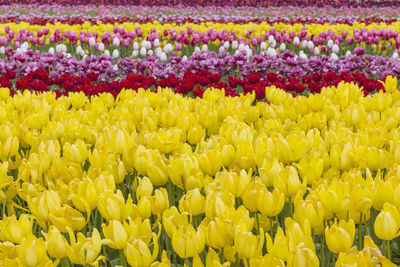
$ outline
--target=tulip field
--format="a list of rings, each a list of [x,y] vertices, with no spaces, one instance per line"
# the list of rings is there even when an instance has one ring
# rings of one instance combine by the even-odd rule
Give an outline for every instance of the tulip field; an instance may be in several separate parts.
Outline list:
[[[391,267],[400,265],[400,53],[400,6],[397,0],[235,0],[116,0],[46,0],[10,1],[0,0],[0,266],[54,266],[69,267],[88,266],[177,267],[260,266],[321,267]]]

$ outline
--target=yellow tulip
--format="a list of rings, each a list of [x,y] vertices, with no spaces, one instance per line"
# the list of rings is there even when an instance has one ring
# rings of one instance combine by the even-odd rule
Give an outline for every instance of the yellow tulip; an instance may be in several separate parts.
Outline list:
[[[205,207],[206,203],[205,198],[200,192],[198,188],[197,188],[187,192],[186,194],[182,196],[179,202],[179,208],[180,212],[187,212],[193,216],[199,215],[205,211]]]
[[[268,253],[272,256],[280,259],[284,261],[288,260],[289,254],[289,246],[288,241],[282,229],[282,228],[279,227],[276,234],[275,233],[274,241],[272,241],[272,237],[267,233],[265,234],[266,238],[266,246]]]
[[[332,252],[337,254],[341,252],[347,252],[351,249],[353,242],[355,234],[355,226],[354,222],[351,218],[348,222],[343,221],[345,220],[340,220],[338,224],[336,219],[332,226],[326,227],[325,232],[325,236],[328,248]]]
[[[374,225],[374,230],[377,237],[383,240],[391,240],[395,238],[400,235],[399,231],[400,229],[400,214],[396,207],[389,203],[385,203],[382,210],[376,218]]]
[[[119,250],[125,248],[128,240],[128,235],[120,221],[114,220],[110,220],[112,221],[109,221],[107,226],[104,224],[102,224],[102,231],[106,239],[102,242],[106,244],[111,248]]]
[[[133,219],[130,217],[128,217],[128,222],[124,221],[123,224],[124,230],[127,234],[128,236],[128,240],[132,238],[139,239],[143,240],[147,246],[150,242],[152,237],[152,230],[149,219],[146,219],[142,220],[141,218],[137,218]]]
[[[285,202],[285,196],[279,189],[275,189],[271,192],[266,189],[267,188],[263,188],[258,192],[257,201],[257,210],[261,212],[264,215],[271,217],[277,216],[282,210],[284,206]]]
[[[33,221],[27,214],[22,214],[18,220],[14,215],[10,217],[6,217],[0,221],[0,230],[1,228],[0,236],[0,240],[4,242],[7,241],[11,242],[15,244],[20,244],[23,238],[27,236],[32,233]]]
[[[152,212],[157,215],[161,214],[166,210],[169,208],[169,204],[168,193],[166,189],[165,188],[161,188],[156,190],[155,189],[154,195],[152,198],[151,205],[152,203]]]
[[[70,246],[67,246],[67,253],[69,260],[74,263],[83,265],[88,264],[94,266],[96,266],[100,260],[104,261],[104,256],[99,256],[101,248],[101,238],[98,231],[95,227],[90,238],[85,237],[81,232],[78,232],[77,239],[71,229],[68,230],[70,241],[71,242]]]
[[[162,213],[162,220],[163,226],[167,233],[170,238],[171,238],[175,230],[176,230],[180,227],[185,227],[187,226],[189,221],[187,212],[181,213],[179,213],[178,209],[174,206],[173,206]]]
[[[173,232],[172,239],[172,244],[173,248],[180,258],[186,258],[193,257],[203,251],[205,244],[205,240],[204,231],[202,227],[198,227],[197,232],[191,224],[190,224],[185,227],[182,226]]]
[[[117,220],[122,221],[126,220],[131,213],[133,208],[133,204],[130,195],[128,197],[125,204],[125,201],[121,191],[117,189],[117,193],[113,193],[112,191],[107,191],[99,196],[99,200],[97,206],[100,213],[102,217],[109,221],[113,219]]]
[[[264,242],[264,233],[261,227],[260,229],[260,233],[258,237],[250,232],[244,231],[239,227],[235,230],[234,237],[234,244],[238,254],[239,259],[251,258],[256,256],[260,256],[262,251],[262,249]]]
[[[30,234],[24,238],[21,243],[17,250],[18,257],[21,261],[24,266],[44,266],[52,264],[51,260],[48,257],[46,253],[46,246],[44,241],[42,238],[38,239],[32,234]]]
[[[68,243],[66,239],[55,226],[50,226],[48,233],[46,233],[42,232],[45,238],[47,251],[50,256],[57,259],[62,259],[66,257],[67,257],[67,249]]]

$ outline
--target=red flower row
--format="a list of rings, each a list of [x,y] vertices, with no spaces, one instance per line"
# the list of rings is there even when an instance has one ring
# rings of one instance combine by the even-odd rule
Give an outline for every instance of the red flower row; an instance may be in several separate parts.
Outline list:
[[[195,96],[201,97],[206,89],[211,87],[221,89],[225,89],[226,96],[238,96],[239,93],[250,93],[255,92],[257,99],[265,99],[265,87],[270,86],[275,86],[293,94],[319,93],[323,87],[330,86],[336,86],[342,81],[353,82],[363,87],[364,95],[384,89],[382,85],[378,80],[367,78],[364,74],[356,72],[350,74],[346,72],[339,74],[331,72],[324,74],[319,74],[315,73],[310,76],[305,76],[300,79],[295,77],[282,77],[274,73],[268,73],[264,76],[258,73],[253,73],[246,77],[238,77],[228,76],[222,77],[218,74],[211,73],[207,70],[203,70],[196,72],[186,72],[181,80],[174,75],[163,79],[156,80],[154,77],[144,75],[128,74],[124,80],[105,83],[97,82],[98,74],[90,73],[83,77],[74,76],[69,74],[54,78],[50,78],[47,72],[38,68],[37,70],[16,80],[16,73],[12,71],[8,71],[2,76],[0,76],[0,85],[3,87],[20,90],[26,89],[40,92],[45,91],[54,90],[58,96],[64,95],[70,92],[83,92],[88,95],[94,95],[104,92],[108,92],[116,96],[123,88],[137,90],[141,88],[154,90],[159,87],[167,87],[171,88],[176,92],[185,95],[189,94]]]

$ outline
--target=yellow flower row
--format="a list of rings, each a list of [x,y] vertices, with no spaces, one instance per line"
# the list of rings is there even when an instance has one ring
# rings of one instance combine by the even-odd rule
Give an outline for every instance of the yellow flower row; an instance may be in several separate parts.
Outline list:
[[[130,23],[132,22],[109,24],[103,24],[99,21],[96,25],[89,22],[73,25],[58,23],[54,24],[38,25],[25,22],[0,24],[0,35],[5,36],[5,27],[7,26],[16,33],[22,30],[32,31],[36,34],[39,29],[49,28],[51,35],[58,29],[63,33],[66,31],[75,32],[80,36],[80,31],[95,33],[101,35],[107,32],[112,33],[115,26],[123,28],[127,31],[135,31],[136,27],[139,27],[145,36],[150,34],[152,27],[162,36],[164,30],[169,30],[174,29],[179,34],[182,30],[186,32],[190,28],[199,32],[206,32],[211,28],[217,31],[221,31],[225,30],[229,33],[234,31],[237,36],[243,36],[246,40],[246,34],[251,31],[255,37],[264,36],[270,29],[274,29],[279,32],[285,30],[287,34],[293,31],[297,34],[304,28],[307,30],[308,35],[316,35],[330,30],[339,35],[345,30],[348,32],[349,36],[353,36],[354,30],[361,30],[364,28],[369,31],[372,30],[391,30],[395,32],[400,32],[400,22],[395,22],[390,24],[382,23],[373,23],[369,24],[354,22],[353,25],[341,24],[290,24],[279,23],[269,24],[265,22],[257,24],[251,22],[242,24],[205,22],[201,23],[187,23],[180,25],[173,23],[158,24],[157,21],[150,23]]]
[[[124,266],[169,266],[174,263],[196,266],[227,266],[238,263],[248,266],[333,266],[355,265],[360,266],[395,266],[390,260],[396,252],[400,227],[400,130],[400,95],[395,78],[387,77],[385,91],[364,97],[358,85],[341,83],[336,87],[323,88],[321,94],[295,97],[274,87],[265,88],[268,102],[254,102],[255,96],[250,94],[234,98],[225,97],[222,90],[207,90],[202,99],[187,98],[160,87],[157,92],[123,90],[116,99],[109,93],[87,98],[83,93],[70,93],[68,97],[56,98],[54,93],[33,94],[28,91],[11,96],[6,88],[0,88],[0,164],[0,264],[7,266],[52,266],[70,263],[96,266],[105,261]]]

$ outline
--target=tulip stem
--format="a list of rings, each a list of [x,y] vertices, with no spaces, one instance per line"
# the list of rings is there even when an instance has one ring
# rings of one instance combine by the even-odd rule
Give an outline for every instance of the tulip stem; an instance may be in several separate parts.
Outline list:
[[[358,225],[358,249],[361,250],[362,248],[362,229],[363,221],[362,223],[363,217],[363,215],[361,211],[360,213],[360,221]]]
[[[385,241],[387,242],[387,247],[386,245],[387,251],[387,257],[390,261],[391,259],[391,243],[390,245],[391,241],[389,240]]]
[[[259,219],[258,212],[255,213],[256,220],[256,224],[257,234],[260,232],[260,228]]]
[[[123,250],[119,250],[120,260],[121,264],[123,267],[127,267],[128,265],[127,266],[127,261],[124,253]]]

